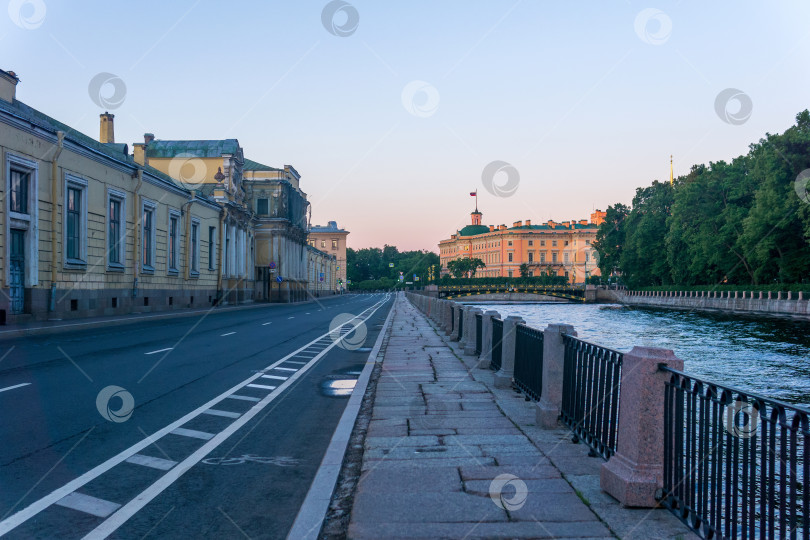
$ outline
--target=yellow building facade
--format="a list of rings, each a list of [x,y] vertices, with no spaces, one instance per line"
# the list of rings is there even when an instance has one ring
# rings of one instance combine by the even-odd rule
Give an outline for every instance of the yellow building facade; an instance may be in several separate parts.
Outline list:
[[[346,267],[347,255],[347,238],[350,232],[337,226],[337,221],[329,221],[327,226],[315,225],[311,226],[308,233],[308,242],[311,247],[334,255],[336,259],[336,278],[338,290],[342,292],[346,290],[347,284],[347,271]]]
[[[487,265],[475,273],[476,277],[520,277],[520,267],[524,264],[528,265],[530,277],[548,273],[567,277],[571,283],[582,283],[590,276],[599,275],[598,256],[592,247],[599,225],[604,221],[605,213],[598,210],[591,214],[590,220],[556,222],[552,220],[534,226],[530,220],[514,222],[511,228],[504,225],[482,225],[482,214],[477,210],[471,213],[471,224],[459,230],[448,239],[439,242],[439,247],[442,275],[448,274],[447,265],[452,260],[463,258],[479,258]]]

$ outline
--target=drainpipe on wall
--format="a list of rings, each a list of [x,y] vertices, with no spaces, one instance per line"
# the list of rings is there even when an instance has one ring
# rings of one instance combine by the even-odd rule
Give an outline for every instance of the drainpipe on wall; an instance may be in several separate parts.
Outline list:
[[[134,225],[134,238],[132,254],[133,266],[133,281],[132,298],[137,297],[138,291],[138,257],[141,231],[140,198],[140,191],[143,180],[143,169],[138,168],[136,173],[137,183],[133,191],[134,195],[134,203],[133,211],[134,217],[133,221]]]
[[[191,244],[191,216],[190,209],[195,201],[195,192],[192,191],[188,202],[183,205],[181,212],[185,214],[185,279],[187,282],[190,278],[191,266],[190,254],[191,252],[190,248]]]
[[[51,160],[51,201],[52,205],[51,212],[51,249],[52,254],[51,267],[51,287],[48,311],[52,312],[56,310],[56,294],[57,266],[59,258],[57,236],[56,231],[57,227],[59,183],[58,174],[58,159],[64,147],[64,141],[65,133],[62,131],[57,131],[57,145],[53,156]]]
[[[223,270],[224,262],[222,259],[224,237],[223,232],[224,222],[226,214],[226,210],[224,208],[220,211],[219,230],[219,241],[217,247],[217,259],[218,269],[216,301],[217,306],[220,302],[222,297],[222,292]]]

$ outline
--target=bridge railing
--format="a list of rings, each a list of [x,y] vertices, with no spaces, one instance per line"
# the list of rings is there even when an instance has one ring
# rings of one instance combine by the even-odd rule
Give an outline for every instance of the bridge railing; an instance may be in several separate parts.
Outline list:
[[[636,347],[624,353],[578,339],[571,325],[552,324],[542,331],[514,321],[506,321],[515,334],[504,337],[504,321],[487,311],[481,324],[468,324],[468,333],[475,332],[476,348],[489,358],[490,367],[496,371],[495,386],[505,379],[536,401],[537,424],[545,429],[557,428],[559,420],[573,432],[575,440],[589,444],[593,455],[601,456],[600,487],[628,507],[665,507],[703,538],[799,538],[810,540],[810,410],[684,373],[682,360],[666,349]],[[428,310],[435,320],[445,320],[451,301],[434,298],[420,301],[432,303]],[[482,346],[478,344],[479,333],[484,335]]]
[[[544,333],[540,330],[519,324],[516,328],[516,334],[514,372],[514,384],[530,399],[536,401],[540,399],[542,391],[543,355]]]
[[[475,338],[475,354],[480,355],[482,351],[483,325],[483,315],[480,313],[475,313],[475,323],[476,327]]]

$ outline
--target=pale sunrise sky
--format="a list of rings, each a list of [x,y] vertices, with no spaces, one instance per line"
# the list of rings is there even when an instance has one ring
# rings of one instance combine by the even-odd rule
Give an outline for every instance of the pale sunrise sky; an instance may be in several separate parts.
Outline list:
[[[239,139],[247,158],[274,166],[293,164],[302,175],[302,186],[313,205],[313,224],[334,220],[351,231],[349,246],[356,248],[393,244],[400,248],[437,250],[437,242],[468,223],[474,203],[468,192],[479,189],[479,206],[486,224],[587,218],[593,209],[631,200],[636,187],[669,178],[669,154],[674,154],[675,174],[685,174],[693,163],[733,159],[767,132],[783,132],[810,103],[810,2],[670,2],[418,1],[400,2],[357,0],[337,4],[324,1],[200,1],[84,2],[60,0],[12,0],[0,18],[1,68],[19,74],[18,99],[90,135],[98,137],[99,96],[91,97],[90,83],[100,73],[110,73],[125,84],[123,96],[110,84],[101,91],[116,119],[116,142],[141,142],[145,131],[164,139]],[[502,192],[506,174],[494,178],[496,196],[485,188],[481,173],[493,160],[509,163],[520,177],[513,194]]]

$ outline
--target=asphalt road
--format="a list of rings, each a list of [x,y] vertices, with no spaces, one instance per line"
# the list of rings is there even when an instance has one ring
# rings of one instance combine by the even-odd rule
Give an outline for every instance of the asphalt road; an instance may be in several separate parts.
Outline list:
[[[107,328],[0,341],[0,533],[10,538],[154,537],[284,538],[295,518],[346,404],[349,391],[381,329],[392,302],[383,295],[349,295],[301,305],[272,305],[246,310],[214,312],[206,317],[180,317]],[[336,320],[348,323],[330,336],[330,323]],[[367,334],[363,340],[363,329],[353,327],[363,320]]]

